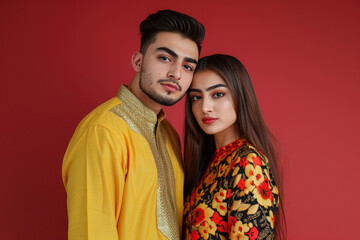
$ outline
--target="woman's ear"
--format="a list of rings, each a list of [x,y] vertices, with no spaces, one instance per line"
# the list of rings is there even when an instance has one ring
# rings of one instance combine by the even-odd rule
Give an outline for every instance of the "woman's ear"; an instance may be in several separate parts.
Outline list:
[[[132,61],[133,70],[134,68],[135,72],[139,72],[138,73],[141,71],[141,67],[143,58],[143,54],[139,52],[134,52],[132,56],[131,63]]]

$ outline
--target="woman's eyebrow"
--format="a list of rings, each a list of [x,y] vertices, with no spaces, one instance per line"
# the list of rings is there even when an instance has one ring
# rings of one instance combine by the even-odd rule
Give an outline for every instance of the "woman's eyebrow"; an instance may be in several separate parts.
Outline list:
[[[219,87],[228,87],[226,85],[222,84],[216,84],[216,85],[208,87],[207,89],[206,87],[206,91],[209,91]]]
[[[227,88],[227,86],[223,84],[217,84],[212,86],[211,86],[205,89],[206,91],[210,91],[214,89],[219,87],[223,87]],[[201,94],[201,90],[200,89],[192,88],[191,88],[187,91],[190,92],[200,92]]]

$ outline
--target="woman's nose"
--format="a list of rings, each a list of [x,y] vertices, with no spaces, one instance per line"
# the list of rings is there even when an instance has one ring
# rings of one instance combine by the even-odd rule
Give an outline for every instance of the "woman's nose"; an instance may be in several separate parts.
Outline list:
[[[208,98],[204,98],[203,100],[202,111],[205,113],[211,112],[213,107],[211,102]]]

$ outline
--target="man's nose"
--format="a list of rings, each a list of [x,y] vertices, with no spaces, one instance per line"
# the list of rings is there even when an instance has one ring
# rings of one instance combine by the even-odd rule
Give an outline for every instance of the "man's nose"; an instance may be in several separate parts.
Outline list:
[[[182,65],[180,64],[173,64],[168,73],[168,77],[175,80],[179,80],[181,79],[181,75]]]

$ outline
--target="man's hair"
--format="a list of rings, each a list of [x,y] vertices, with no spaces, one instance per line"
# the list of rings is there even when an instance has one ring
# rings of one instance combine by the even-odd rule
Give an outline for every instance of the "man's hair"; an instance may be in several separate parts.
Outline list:
[[[205,34],[205,27],[194,18],[182,13],[170,10],[161,10],[154,14],[150,14],[146,19],[142,21],[140,25],[141,43],[140,52],[144,54],[151,43],[155,42],[155,38],[157,33],[162,32],[166,32],[177,33],[195,42],[198,48],[199,54],[201,50],[201,44],[204,38]]]

